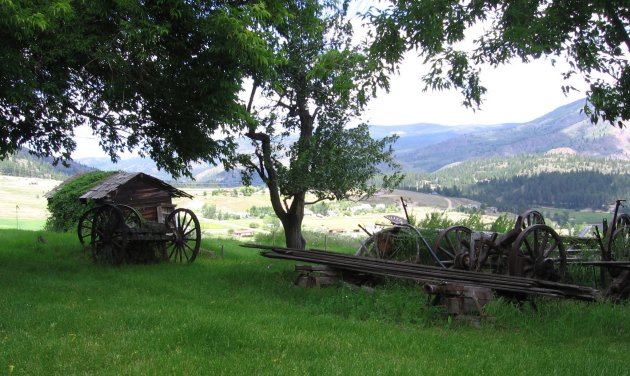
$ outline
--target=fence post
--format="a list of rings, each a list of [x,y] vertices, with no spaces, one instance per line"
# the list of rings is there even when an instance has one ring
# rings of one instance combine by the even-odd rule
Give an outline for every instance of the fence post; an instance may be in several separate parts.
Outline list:
[[[224,256],[224,246],[222,243],[221,248],[221,257],[223,260]]]

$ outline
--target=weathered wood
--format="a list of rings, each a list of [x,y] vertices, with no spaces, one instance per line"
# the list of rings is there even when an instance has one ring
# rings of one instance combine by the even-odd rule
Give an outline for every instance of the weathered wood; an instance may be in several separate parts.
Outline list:
[[[448,284],[436,285],[427,284],[424,289],[429,294],[435,296],[434,300],[434,304],[444,306],[448,315],[484,315],[483,309],[491,300],[493,296],[492,290],[488,288],[472,286],[468,286],[457,283],[446,283]]]
[[[342,276],[339,270],[323,265],[313,264],[315,265],[296,265],[294,269],[300,273],[294,282],[297,286],[310,288],[311,287],[319,287],[323,285],[328,285],[338,283]]]
[[[335,277],[328,276],[324,276],[306,275],[303,274],[298,276],[295,282],[297,286],[309,288],[316,287],[320,287],[323,285],[329,285],[334,284],[339,282],[339,278]]]

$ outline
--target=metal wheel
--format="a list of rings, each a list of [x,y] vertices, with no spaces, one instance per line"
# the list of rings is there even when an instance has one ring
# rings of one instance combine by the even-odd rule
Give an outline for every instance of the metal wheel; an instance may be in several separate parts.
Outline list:
[[[558,234],[549,226],[542,224],[535,224],[522,231],[515,241],[509,256],[509,275],[555,281],[563,281],[566,274],[566,252],[562,241]]]
[[[168,229],[167,234],[171,236],[171,240],[166,243],[166,250],[168,258],[173,261],[183,263],[192,263],[199,253],[201,238],[200,224],[195,214],[190,209],[180,208],[170,213],[166,220],[166,224]]]
[[[91,244],[91,239],[94,216],[95,212],[100,207],[93,207],[82,214],[78,222],[77,230],[78,238],[81,244],[82,245]]]
[[[433,255],[438,265],[445,267],[454,267],[456,264],[462,267],[466,264],[466,258],[470,251],[470,241],[472,233],[472,230],[464,226],[451,226],[438,234],[433,247]]]
[[[105,204],[95,210],[93,218],[91,234],[91,239],[92,255],[96,263],[119,265],[125,260],[125,252],[128,242],[128,235],[126,231],[123,214],[115,205]]]
[[[387,228],[375,233],[361,243],[355,255],[404,262],[416,263],[419,258],[420,246],[417,234],[409,230],[411,226],[406,225],[404,226],[398,226]]]
[[[539,212],[535,210],[528,210],[521,214],[521,216],[523,220],[522,225],[522,229],[525,229],[530,226],[537,224],[545,224],[545,221],[543,215]]]

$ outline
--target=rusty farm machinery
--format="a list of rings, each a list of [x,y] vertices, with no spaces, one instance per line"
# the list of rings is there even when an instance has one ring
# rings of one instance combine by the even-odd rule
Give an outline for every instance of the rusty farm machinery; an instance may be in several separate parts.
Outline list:
[[[630,216],[618,212],[624,200],[617,200],[612,221],[603,223],[603,234],[596,225],[593,237],[563,237],[548,225],[540,212],[533,210],[528,210],[517,217],[513,228],[505,233],[475,231],[463,226],[453,226],[427,235],[427,231],[410,225],[407,219],[396,216],[386,216],[392,224],[362,240],[355,255],[344,254],[319,250],[301,250],[259,245],[243,245],[260,249],[263,256],[271,258],[288,259],[323,265],[345,278],[355,280],[368,280],[377,277],[389,277],[413,280],[423,284],[429,293],[458,292],[469,287],[493,290],[501,295],[522,298],[531,295],[571,298],[582,300],[614,299],[627,298],[630,294]],[[587,284],[572,274],[579,268],[583,270],[588,267],[597,278],[597,283]]]

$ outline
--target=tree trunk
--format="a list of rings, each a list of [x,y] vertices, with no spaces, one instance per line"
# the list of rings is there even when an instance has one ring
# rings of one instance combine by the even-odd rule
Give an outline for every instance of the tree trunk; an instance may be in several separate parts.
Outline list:
[[[286,246],[289,248],[304,249],[306,244],[306,242],[302,235],[302,223],[304,215],[305,197],[305,193],[294,196],[290,207],[286,214],[281,219],[285,233]]]
[[[304,237],[302,236],[301,225],[303,218],[293,218],[295,219],[286,218],[288,219],[282,222],[284,228],[286,244],[287,248],[304,249],[306,244]]]

